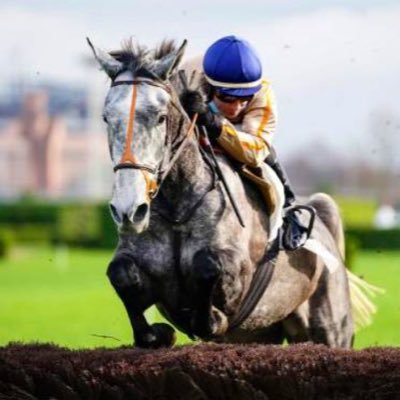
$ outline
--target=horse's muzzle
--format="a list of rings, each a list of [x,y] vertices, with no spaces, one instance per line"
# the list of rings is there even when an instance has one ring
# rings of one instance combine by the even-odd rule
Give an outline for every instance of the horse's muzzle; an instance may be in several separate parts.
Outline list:
[[[133,233],[140,233],[147,229],[149,224],[150,208],[147,203],[143,203],[136,207],[123,208],[112,202],[110,204],[110,209],[111,215],[118,228],[120,232]]]

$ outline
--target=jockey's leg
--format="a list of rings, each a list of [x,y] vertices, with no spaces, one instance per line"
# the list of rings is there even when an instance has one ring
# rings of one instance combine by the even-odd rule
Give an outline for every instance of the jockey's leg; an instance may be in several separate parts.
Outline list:
[[[296,200],[296,197],[291,187],[288,176],[286,172],[277,159],[276,152],[273,150],[265,160],[265,161],[275,172],[282,183],[284,188],[285,200],[284,208],[288,207],[294,204]]]
[[[299,211],[294,208],[292,209],[296,201],[296,197],[290,183],[287,175],[284,169],[278,161],[275,150],[271,147],[271,152],[265,161],[275,172],[282,183],[284,190],[285,197],[284,210],[284,221],[282,239],[282,246],[287,250],[294,250],[302,246],[308,238],[307,229],[300,221],[297,214]]]
[[[175,341],[175,336],[174,329],[167,324],[157,324],[149,325],[144,315],[145,310],[155,303],[154,291],[151,287],[149,279],[137,266],[133,257],[122,251],[116,253],[108,267],[107,274],[112,285],[125,306],[133,331],[135,345],[139,347],[150,348],[156,348],[168,346],[172,346]]]

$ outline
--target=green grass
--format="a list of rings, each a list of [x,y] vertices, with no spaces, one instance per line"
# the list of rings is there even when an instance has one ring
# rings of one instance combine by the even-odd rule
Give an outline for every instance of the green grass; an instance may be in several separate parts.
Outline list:
[[[50,342],[72,348],[91,348],[100,346],[111,347],[131,344],[133,339],[130,325],[124,307],[109,283],[105,273],[112,255],[112,251],[86,250],[38,247],[40,248],[18,248],[8,260],[0,260],[0,346],[12,341],[29,342],[33,341]],[[160,318],[154,309],[150,309],[146,315],[154,322]],[[186,336],[181,333],[178,337],[178,343],[186,342]]]
[[[400,346],[400,335],[398,329],[400,325],[400,252],[388,251],[382,252],[374,251],[364,252],[356,254],[353,272],[363,277],[369,282],[385,289],[385,293],[377,296],[375,300],[378,310],[371,325],[361,330],[356,336],[355,347],[360,348],[377,345],[382,346]]]
[[[70,347],[116,346],[130,341],[130,328],[123,308],[107,281],[105,274],[107,263],[111,256],[111,252],[103,251],[93,251],[39,248],[41,249],[26,249],[16,252],[11,259],[0,263],[0,344],[10,341],[31,341],[52,342]],[[121,341],[98,338],[92,334],[113,336]]]
[[[0,260],[0,346],[12,341],[33,342],[31,341],[51,342],[72,348],[91,348],[101,346],[111,347],[131,344],[132,338],[131,329],[122,304],[109,284],[105,275],[106,267],[112,255],[112,251],[53,249],[41,247],[37,248],[20,248],[7,260]],[[364,275],[370,282],[385,288],[387,293],[377,298],[379,310],[373,325],[361,331],[356,340],[356,348],[374,345],[400,345],[400,336],[396,333],[400,322],[398,292],[400,284],[400,275],[398,269],[400,258],[400,252],[390,253],[375,253],[361,252],[355,260],[354,272]],[[151,309],[149,315],[152,320],[159,318]],[[179,338],[180,344],[186,341],[182,334]],[[112,338],[103,338],[95,335],[108,336]]]

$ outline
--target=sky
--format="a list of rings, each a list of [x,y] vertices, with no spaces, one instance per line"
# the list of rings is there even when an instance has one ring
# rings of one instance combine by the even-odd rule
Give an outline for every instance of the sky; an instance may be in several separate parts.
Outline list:
[[[166,37],[181,41],[186,38],[189,42],[187,57],[203,53],[212,42],[225,35],[236,34],[249,40],[259,52],[264,68],[264,76],[271,81],[277,97],[279,118],[275,141],[279,154],[285,156],[307,151],[316,141],[344,157],[374,159],[379,142],[387,140],[385,130],[373,132],[371,126],[381,126],[373,121],[378,118],[384,119],[394,135],[400,136],[400,1],[377,0],[325,0],[263,0],[249,1],[237,0],[203,1],[199,2],[154,0],[140,1],[115,0],[111,1],[63,0],[12,1],[2,0],[0,4],[0,84],[22,76],[29,81],[58,80],[72,84],[85,83],[98,78],[99,71],[89,68],[84,60],[91,56],[85,40],[86,35],[98,46],[108,50],[116,49],[124,39],[133,36],[141,43],[151,46]]]

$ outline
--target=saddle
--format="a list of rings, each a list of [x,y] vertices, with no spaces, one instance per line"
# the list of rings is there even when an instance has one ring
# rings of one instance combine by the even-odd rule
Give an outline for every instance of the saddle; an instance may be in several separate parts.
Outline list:
[[[251,182],[258,188],[263,198],[266,212],[269,217],[269,242],[272,242],[276,238],[283,223],[283,209],[285,202],[284,188],[282,183],[276,173],[268,164],[264,163],[257,167],[249,167],[249,166],[239,162],[231,157],[218,146],[212,143],[212,148],[215,154],[223,154],[227,156],[234,170],[236,170],[243,179]],[[202,136],[200,136],[199,139],[200,146],[207,152],[208,152],[207,146]]]
[[[269,242],[272,242],[276,238],[283,223],[283,210],[285,202],[285,197],[283,185],[275,172],[268,164],[264,163],[258,167],[254,168],[244,165],[242,165],[239,171],[240,175],[244,178],[255,184],[264,199],[264,203],[269,219]]]
[[[274,186],[278,183],[272,180],[269,173],[265,170],[270,167],[265,164],[265,168],[259,167],[251,167],[244,165],[242,165],[239,171],[240,175],[254,183],[260,191],[265,201],[265,204],[268,215],[271,215],[276,209],[278,205],[279,201],[279,190]],[[278,185],[282,185],[279,181]]]

